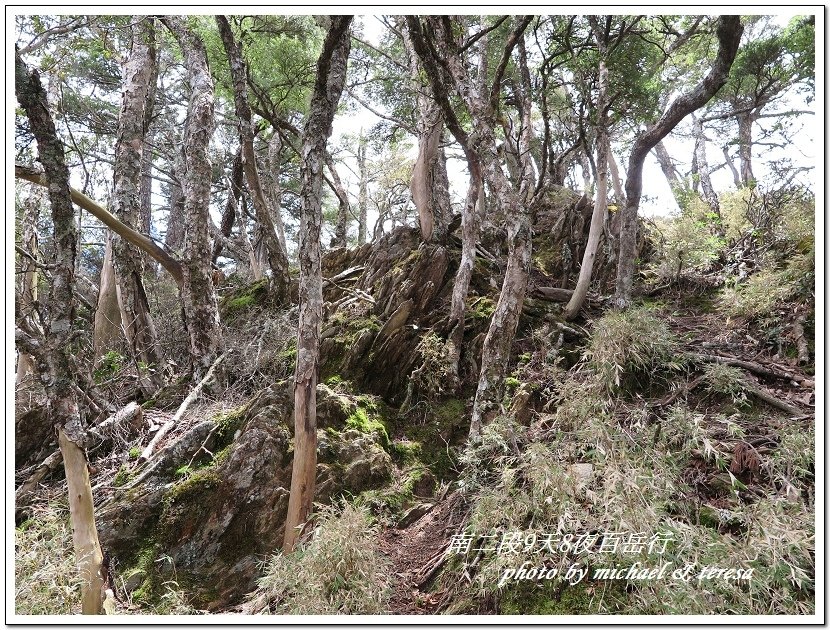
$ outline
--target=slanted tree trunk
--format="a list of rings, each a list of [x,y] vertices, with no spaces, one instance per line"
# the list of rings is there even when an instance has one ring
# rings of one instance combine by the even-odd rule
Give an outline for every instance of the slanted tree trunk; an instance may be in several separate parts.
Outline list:
[[[607,213],[608,169],[610,146],[608,131],[609,83],[606,60],[607,52],[607,44],[603,31],[594,16],[589,17],[600,54],[598,73],[598,85],[597,108],[598,115],[597,130],[597,154],[596,171],[597,184],[596,197],[587,242],[574,292],[564,310],[566,320],[573,320],[581,309],[589,289],[595,260]]]
[[[360,177],[359,186],[359,195],[358,199],[359,207],[358,234],[358,246],[365,244],[367,240],[368,187],[368,177],[366,159],[366,150],[367,140],[365,135],[361,132],[357,155],[357,163]]]
[[[680,192],[685,187],[678,174],[677,169],[663,141],[662,140],[654,146],[654,154],[663,173],[668,183],[673,196],[679,208],[683,209],[685,202]]]
[[[627,204],[622,211],[614,305],[620,309],[628,308],[631,302],[636,254],[636,224],[642,190],[642,174],[644,162],[648,152],[674,128],[685,116],[706,104],[725,83],[736,54],[743,29],[738,16],[720,16],[717,31],[719,46],[718,54],[711,69],[702,82],[690,91],[674,100],[660,119],[636,138],[630,155],[626,187]]]
[[[243,155],[243,161],[245,176],[251,196],[271,272],[271,284],[278,299],[287,300],[289,280],[287,255],[280,243],[265,193],[259,175],[253,141],[252,115],[247,96],[247,83],[246,70],[240,45],[235,40],[228,20],[223,16],[216,16],[216,20],[228,59],[233,83],[235,109],[238,122],[239,132]]]
[[[144,142],[145,109],[152,75],[153,57],[147,39],[149,35],[139,16],[134,16],[132,49],[125,63],[121,106],[115,150],[113,212],[130,229],[138,229],[141,221],[141,193],[140,188]],[[159,364],[161,360],[156,333],[143,283],[144,256],[141,250],[115,234],[112,238],[112,256],[118,288],[119,305],[121,309],[121,324],[131,348],[134,359],[150,366]],[[161,370],[139,372],[139,384],[148,396],[161,384]]]
[[[190,95],[184,135],[184,148],[185,168],[183,185],[186,240],[184,245],[183,280],[181,295],[190,344],[190,352],[194,378],[201,379],[222,351],[222,341],[217,302],[212,279],[209,222],[211,171],[208,148],[214,129],[214,86],[208,67],[205,47],[201,39],[187,28],[181,18],[172,16],[162,18],[178,42],[184,54]]]
[[[322,221],[321,198],[326,145],[331,132],[332,121],[344,86],[350,46],[349,26],[353,16],[331,16],[329,27],[317,65],[317,71],[310,111],[305,125],[301,155],[301,188],[302,210],[300,229],[300,269],[297,359],[294,386],[294,419],[295,423],[294,450],[290,496],[286,519],[283,553],[291,553],[295,549],[304,523],[308,521],[311,512],[316,480],[316,389],[318,376],[320,332],[323,306],[320,237]]]
[[[699,179],[704,198],[716,219],[716,231],[721,234],[723,229],[721,221],[719,198],[712,184],[710,176],[710,169],[708,165],[706,146],[706,140],[701,119],[692,115],[693,131],[693,136],[695,139],[695,147],[694,152],[697,164]]]
[[[334,161],[330,153],[326,150],[325,162],[331,177],[332,188],[338,199],[338,210],[333,239],[331,241],[331,247],[347,247],[348,219],[350,211],[350,206],[347,193],[341,181],[335,166]]]
[[[45,387],[48,412],[51,422],[59,428],[59,442],[63,455],[68,486],[74,548],[82,580],[81,593],[83,614],[100,614],[102,605],[101,552],[94,520],[91,488],[83,445],[84,435],[70,359],[75,313],[74,273],[77,241],[77,229],[69,184],[69,171],[66,165],[63,146],[57,136],[54,123],[48,110],[46,95],[37,72],[30,72],[16,51],[15,58],[15,87],[18,100],[26,112],[38,149],[38,155],[48,183],[54,237],[51,279],[47,305],[50,318],[43,335],[37,340],[25,333],[15,338],[28,339],[26,350],[37,355],[38,370]]]
[[[734,164],[734,162],[729,150],[729,144],[727,144],[722,147],[722,151],[725,159],[725,162],[731,173],[733,177],[733,182],[736,189],[741,188],[741,182],[739,173]]]

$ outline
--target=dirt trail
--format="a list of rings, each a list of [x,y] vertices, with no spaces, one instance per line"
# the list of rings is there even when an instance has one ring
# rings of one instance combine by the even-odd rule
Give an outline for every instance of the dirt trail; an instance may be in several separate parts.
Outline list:
[[[390,559],[392,566],[393,589],[389,604],[390,614],[409,615],[425,615],[436,614],[443,603],[444,592],[428,592],[428,585],[443,563],[445,551],[453,535],[459,532],[463,522],[465,509],[463,499],[459,493],[454,493],[439,501],[428,513],[404,528],[389,527],[382,532],[379,545],[382,552]]]

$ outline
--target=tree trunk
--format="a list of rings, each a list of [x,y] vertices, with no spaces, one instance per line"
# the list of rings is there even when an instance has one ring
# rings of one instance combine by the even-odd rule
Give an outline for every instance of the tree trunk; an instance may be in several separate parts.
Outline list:
[[[462,248],[460,264],[454,282],[449,319],[449,333],[448,337],[450,358],[450,374],[456,381],[455,385],[460,385],[460,371],[459,367],[464,335],[466,302],[475,262],[480,219],[484,213],[484,190],[480,163],[477,154],[468,147],[465,152],[468,157],[468,169],[471,176],[467,196],[462,211]],[[485,93],[488,62],[487,53],[488,37],[485,33],[480,45],[482,52],[479,57],[478,74],[478,93]]]
[[[73,533],[73,544],[77,563],[82,581],[82,614],[101,614],[103,583],[101,570],[103,558],[94,518],[93,498],[86,456],[84,450],[68,437],[63,428],[58,429],[59,445],[63,459],[67,482]]]
[[[222,340],[216,296],[213,286],[211,264],[211,246],[208,227],[210,222],[211,166],[208,154],[209,143],[214,129],[214,86],[208,67],[204,44],[198,36],[190,31],[179,17],[165,16],[163,20],[179,43],[185,57],[190,95],[184,135],[185,168],[183,185],[185,228],[187,236],[184,248],[183,283],[181,295],[190,342],[190,352],[194,378],[198,380],[205,374],[221,352]]]
[[[418,154],[414,165],[410,183],[411,196],[418,212],[422,239],[427,242],[435,238],[439,240],[444,238],[450,217],[448,182],[446,170],[446,159],[440,146],[444,124],[444,119],[440,106],[424,91],[420,78],[421,67],[408,31],[403,28],[402,33],[409,63],[411,84],[418,95],[417,101],[418,111],[417,131],[418,139]]]
[[[95,361],[106,353],[109,349],[114,349],[122,338],[122,331],[121,312],[118,299],[114,268],[112,260],[112,235],[108,234],[99,285],[99,290],[93,330],[93,357]]]
[[[331,247],[336,248],[343,247],[347,247],[348,219],[350,211],[350,206],[347,193],[341,181],[335,166],[334,161],[330,153],[326,150],[325,163],[331,176],[332,187],[338,199],[338,207],[337,218],[334,232],[334,236],[331,241]]]
[[[301,155],[301,188],[302,210],[300,229],[300,269],[297,359],[294,386],[294,413],[295,429],[294,456],[288,509],[286,518],[283,553],[294,552],[303,526],[308,520],[311,513],[316,477],[316,389],[318,374],[320,333],[323,306],[320,239],[322,220],[321,200],[323,175],[327,140],[331,133],[332,120],[344,86],[350,46],[349,26],[353,16],[332,16],[330,25],[317,65],[317,72],[311,106],[304,131]]]
[[[741,182],[739,173],[735,166],[731,155],[729,151],[729,145],[727,144],[722,147],[722,151],[725,159],[725,162],[731,173],[733,177],[733,182],[737,190],[741,187]]]
[[[744,112],[736,115],[738,125],[738,129],[740,172],[741,184],[745,187],[750,187],[755,185],[755,179],[752,168],[752,126],[754,122],[754,117],[752,112]]]
[[[433,95],[440,106],[448,126],[470,161],[480,162],[483,167],[483,176],[508,220],[508,254],[507,267],[499,298],[483,345],[480,374],[472,414],[470,434],[473,439],[478,439],[483,424],[490,421],[497,411],[501,399],[509,353],[527,290],[531,258],[531,230],[533,170],[530,163],[531,129],[530,83],[522,35],[532,19],[527,16],[517,17],[515,26],[506,40],[489,95],[473,82],[453,48],[457,43],[448,41],[452,28],[440,18],[426,17],[432,41],[428,46],[420,18],[407,16],[408,32],[415,50],[431,83]],[[497,107],[502,75],[515,47],[519,47],[519,64],[522,81],[521,132],[513,148],[518,156],[519,188],[515,189],[504,172],[495,133]],[[456,93],[466,105],[472,119],[474,133],[469,135],[465,132],[449,102],[447,87],[440,66],[445,67],[452,78]]]
[[[235,220],[239,202],[242,195],[243,175],[241,146],[240,149],[236,152],[232,166],[228,189],[228,195],[225,206],[220,220],[219,235],[214,241],[212,256],[212,264],[216,264],[217,259],[222,253],[224,246],[224,241],[230,238]]]
[[[681,180],[678,176],[677,170],[669,153],[662,140],[654,146],[654,153],[660,167],[668,183],[673,196],[678,207],[682,209],[686,204],[680,192],[683,188],[683,184]],[[618,201],[622,207],[622,202]]]
[[[703,196],[716,219],[716,231],[721,234],[723,229],[721,223],[720,206],[718,196],[711,182],[706,150],[706,140],[701,119],[692,115],[693,131],[693,135],[695,139],[695,147],[694,151],[698,168],[698,176],[703,194]]]
[[[626,187],[627,203],[622,211],[616,283],[615,306],[620,309],[628,308],[631,302],[636,254],[636,224],[642,190],[642,177],[643,165],[648,152],[674,128],[685,116],[706,104],[726,81],[737,51],[743,29],[738,16],[720,16],[717,33],[719,44],[718,54],[709,73],[694,89],[674,100],[659,120],[636,138],[630,155]]]
[[[155,21],[152,17],[146,17],[146,28],[147,44],[149,48],[149,59],[151,66],[149,83],[145,101],[143,131],[144,135],[144,143],[142,157],[140,188],[140,209],[139,230],[145,234],[151,234],[152,216],[152,172],[153,164],[152,133],[151,129],[155,110],[158,76],[159,69],[157,55]],[[146,252],[144,256],[145,266],[152,265],[152,259]]]
[[[144,142],[145,109],[152,73],[152,54],[146,40],[148,36],[139,16],[133,16],[137,23],[133,28],[132,49],[125,63],[121,106],[115,152],[114,175],[113,212],[128,228],[138,229],[141,219],[141,193],[140,188]],[[141,250],[114,234],[112,238],[112,259],[116,274],[122,327],[127,337],[134,359],[150,366],[158,366],[161,360],[156,333],[143,283],[144,257]],[[146,372],[139,370],[140,387],[148,396],[161,385],[160,370]]]
[[[15,87],[18,100],[27,114],[38,149],[38,158],[44,168],[44,176],[48,183],[54,237],[51,280],[47,306],[50,317],[47,328],[39,342],[38,369],[46,391],[47,407],[51,422],[59,427],[59,439],[64,456],[76,559],[81,569],[82,613],[99,614],[102,606],[100,582],[101,557],[94,520],[91,490],[83,448],[83,433],[70,357],[75,310],[74,275],[77,240],[77,229],[69,184],[69,171],[66,165],[63,146],[58,137],[46,101],[46,96],[37,71],[30,72],[16,51],[15,58]]]
[[[358,147],[357,162],[360,177],[359,188],[359,199],[358,246],[365,244],[367,240],[368,187],[368,177],[366,161],[366,151],[367,139],[361,130],[361,134]]]
[[[606,61],[607,47],[598,23],[595,19],[589,17],[600,51],[597,108],[598,112],[597,133],[597,183],[596,198],[589,230],[589,234],[576,286],[573,295],[563,311],[566,320],[573,320],[581,309],[589,289],[595,260],[607,213],[608,169],[610,143],[608,135],[608,91],[609,85]]]
[[[31,317],[33,308],[38,299],[38,269],[34,261],[24,256],[20,256],[19,302],[16,315],[17,318],[27,318],[35,326],[34,321]],[[37,229],[38,220],[40,209],[40,194],[30,194],[23,206],[23,215],[21,219],[21,246],[37,260],[39,256]],[[19,350],[15,382],[18,386],[29,374],[34,372],[35,367],[32,355]]]
[[[282,200],[282,190],[280,182],[281,163],[282,141],[279,134],[275,130],[268,144],[268,154],[269,174],[271,205],[273,212],[274,223],[279,241],[283,251],[288,253],[284,225],[281,214]]]
[[[615,201],[617,205],[621,207],[625,204],[625,197],[622,179],[621,178],[618,165],[610,145],[610,140],[609,138],[608,155],[608,166],[610,173],[610,177],[615,196]]]
[[[272,272],[271,283],[274,290],[279,299],[287,300],[289,280],[287,255],[280,243],[259,175],[253,141],[252,114],[248,103],[246,70],[240,45],[235,40],[228,21],[224,16],[216,16],[216,20],[229,62],[233,85],[235,107],[243,155],[245,177],[250,191],[256,218],[260,228],[269,266]]]

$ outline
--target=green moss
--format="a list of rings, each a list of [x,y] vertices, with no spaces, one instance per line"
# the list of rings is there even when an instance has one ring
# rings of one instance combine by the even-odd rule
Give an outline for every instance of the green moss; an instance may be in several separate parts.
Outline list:
[[[489,297],[484,296],[470,299],[467,305],[467,315],[470,319],[480,321],[485,320],[489,320],[492,316],[495,310],[495,303]]]
[[[384,448],[388,448],[390,443],[388,432],[386,427],[379,417],[373,414],[371,410],[359,406],[346,420],[346,424],[347,428],[355,429],[363,433],[370,434],[374,433],[378,435]]]
[[[131,460],[132,459],[138,459],[141,453],[141,449],[137,447],[133,447],[129,449],[128,454]]]
[[[231,318],[247,311],[255,306],[264,304],[268,296],[268,278],[263,279],[241,288],[229,294],[223,298],[220,304],[220,309],[223,316],[227,318]]]
[[[226,447],[232,443],[237,431],[241,430],[247,406],[242,406],[238,408],[217,416],[214,420],[218,426],[214,432],[214,450],[220,450]]]
[[[422,463],[429,467],[438,480],[445,480],[457,477],[456,459],[457,446],[466,440],[469,425],[465,417],[465,402],[459,399],[449,398],[436,404],[428,413],[424,423],[408,423],[402,430],[409,440],[419,443],[421,447],[419,458]]]
[[[416,441],[402,440],[395,440],[390,446],[390,453],[396,461],[404,465],[410,465],[420,461],[422,450],[422,444]]]
[[[380,489],[375,489],[362,492],[356,499],[356,504],[368,507],[376,516],[383,517],[389,520],[397,520],[415,502],[414,489],[417,482],[421,480],[426,471],[425,467],[419,463],[406,469],[397,480],[388,486]]]
[[[130,471],[126,464],[121,466],[121,467],[116,474],[113,480],[113,485],[117,487],[126,485],[134,475]]]

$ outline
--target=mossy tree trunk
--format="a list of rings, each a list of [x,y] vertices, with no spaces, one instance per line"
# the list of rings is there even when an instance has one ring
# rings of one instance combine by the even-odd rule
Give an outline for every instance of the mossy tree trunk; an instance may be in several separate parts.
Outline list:
[[[294,386],[294,416],[295,430],[294,455],[289,503],[286,519],[283,552],[290,553],[295,549],[303,525],[310,517],[314,495],[316,474],[316,389],[319,367],[319,348],[323,306],[320,237],[322,221],[321,196],[327,139],[331,133],[332,121],[344,86],[350,46],[349,26],[352,20],[352,16],[331,16],[329,27],[317,65],[317,71],[310,111],[305,125],[301,155],[301,191],[302,209],[300,227],[300,252],[299,317],[296,368]]]
[[[631,302],[636,254],[636,227],[642,188],[642,177],[644,162],[650,150],[672,130],[686,116],[706,104],[725,83],[737,52],[743,30],[739,16],[721,16],[718,23],[717,34],[719,45],[718,54],[709,72],[700,83],[687,93],[676,98],[658,120],[636,137],[630,156],[626,184],[626,204],[622,211],[614,304],[616,308],[627,309]]]
[[[358,199],[359,207],[358,232],[358,246],[365,244],[367,242],[368,188],[368,176],[366,158],[366,153],[367,139],[363,132],[361,131],[358,147],[357,158],[357,162],[359,173],[359,195]]]
[[[214,84],[208,68],[205,46],[200,37],[187,28],[182,17],[166,16],[162,19],[177,40],[184,54],[190,94],[184,137],[184,168],[183,184],[185,229],[186,237],[184,245],[183,280],[181,295],[190,344],[190,355],[194,378],[198,380],[205,374],[222,351],[222,335],[219,323],[218,307],[212,279],[211,260],[212,250],[208,228],[210,220],[209,211],[211,188],[211,165],[208,154],[209,143],[214,130]]]
[[[132,48],[125,62],[121,109],[119,116],[114,165],[113,213],[124,225],[134,230],[139,229],[141,221],[141,182],[144,145],[145,110],[152,77],[153,55],[148,41],[151,35],[142,16],[134,16],[135,23],[132,28]],[[134,360],[142,362],[149,366],[158,366],[161,358],[155,327],[151,315],[143,280],[145,259],[142,251],[116,234],[112,236],[112,260],[116,275],[118,300],[121,311],[121,325],[131,349]],[[139,386],[149,395],[161,384],[159,369],[140,372]]]
[[[48,110],[46,96],[37,71],[30,71],[16,52],[15,57],[15,87],[18,100],[27,114],[48,185],[54,237],[49,290],[46,306],[50,316],[42,335],[33,329],[16,331],[16,338],[23,349],[35,356],[39,375],[45,387],[49,417],[58,430],[69,490],[70,513],[76,558],[82,577],[82,613],[99,614],[102,606],[101,577],[102,556],[93,515],[92,495],[84,448],[85,432],[83,428],[70,359],[76,299],[74,290],[77,229],[69,184],[69,171],[66,164],[63,145],[58,138],[53,120]]]

